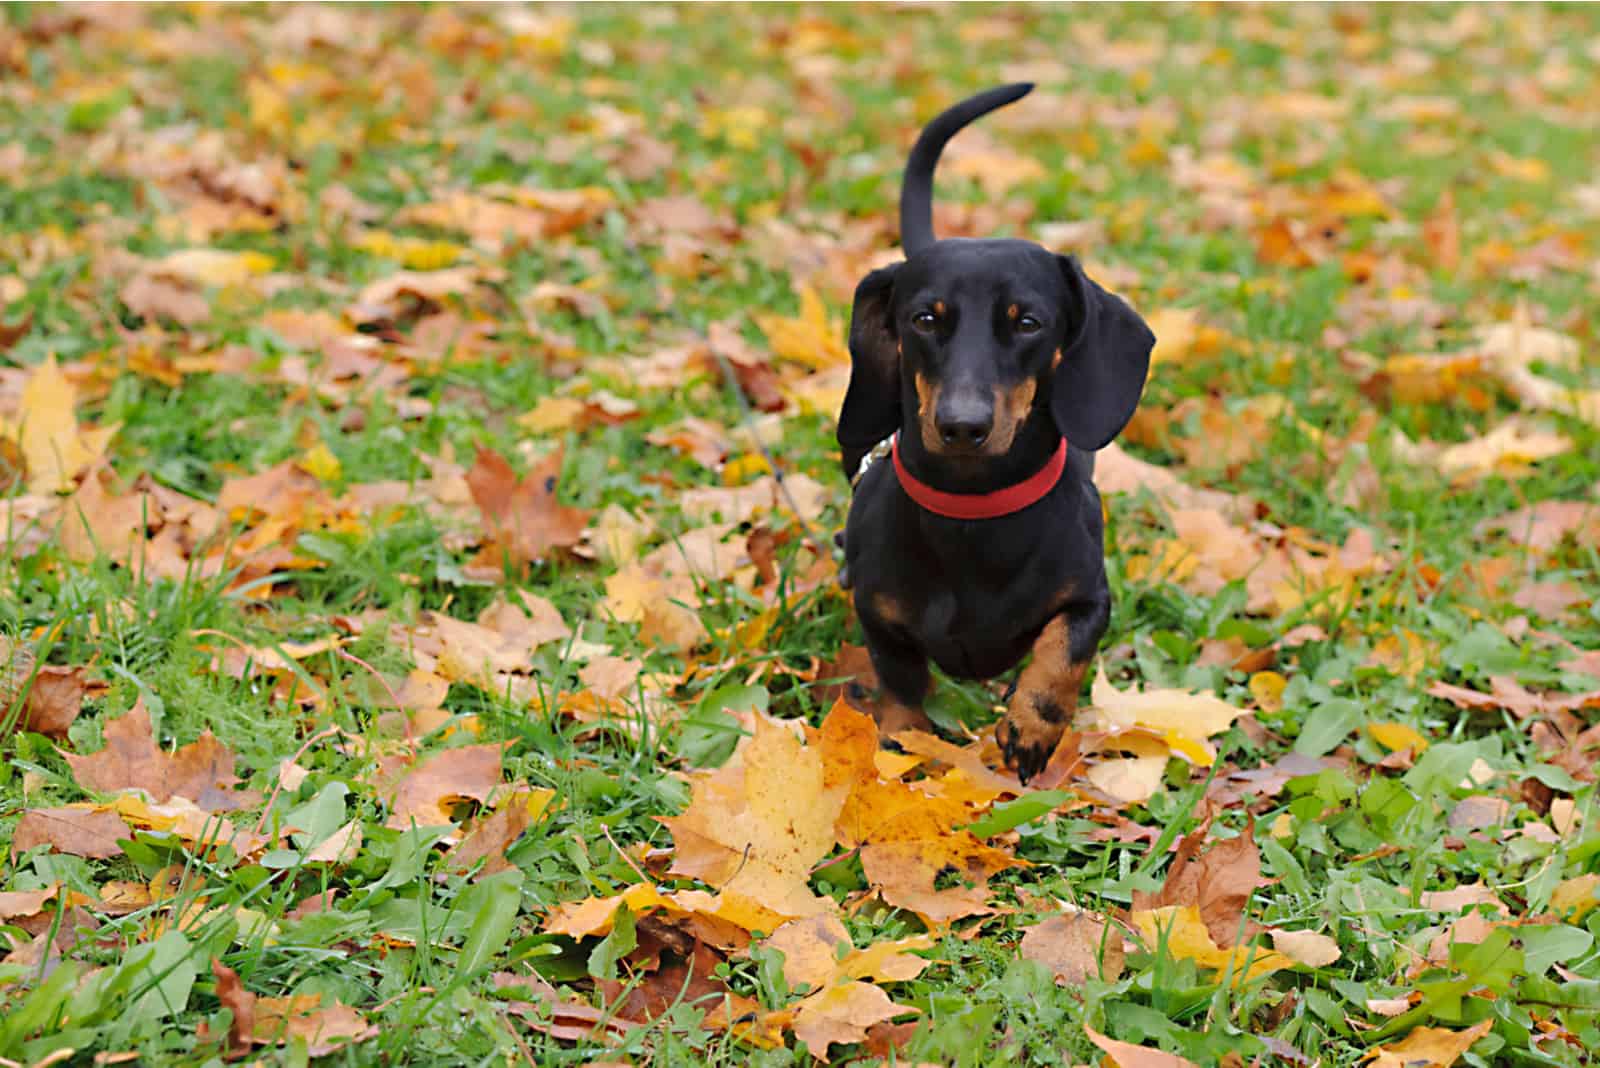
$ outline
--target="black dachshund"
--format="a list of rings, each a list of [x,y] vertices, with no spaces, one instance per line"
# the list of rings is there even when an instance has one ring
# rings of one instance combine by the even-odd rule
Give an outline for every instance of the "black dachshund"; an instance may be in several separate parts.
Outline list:
[[[929,686],[929,657],[952,676],[982,680],[1006,672],[1030,653],[995,737],[1024,783],[1044,768],[1075,711],[1084,676],[1109,621],[1110,595],[1104,568],[1101,503],[1092,481],[1094,452],[1109,443],[1134,414],[1146,377],[1154,336],[1140,316],[1085,275],[1077,262],[1020,239],[935,239],[931,212],[933,172],[943,147],[965,124],[1028,93],[1033,86],[1019,83],[978,94],[938,116],[923,131],[910,155],[902,187],[901,228],[906,260],[868,274],[856,288],[849,339],[852,372],[837,431],[845,472],[856,484],[845,535],[846,566],[869,652],[887,699],[880,718],[885,731],[926,723],[921,707]]]

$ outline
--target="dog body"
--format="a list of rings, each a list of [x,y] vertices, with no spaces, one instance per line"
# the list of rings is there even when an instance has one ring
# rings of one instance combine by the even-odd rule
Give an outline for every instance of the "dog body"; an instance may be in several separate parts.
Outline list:
[[[847,476],[886,438],[895,434],[893,461],[874,462],[859,478],[846,527],[845,548],[855,605],[887,701],[885,728],[921,723],[931,660],[952,676],[979,679],[1001,674],[1032,653],[996,734],[1008,761],[1025,781],[1043,768],[1075,709],[1082,679],[1110,618],[1100,503],[1092,481],[1093,451],[1105,446],[1131,417],[1145,380],[1153,336],[1137,314],[1085,276],[1075,261],[1023,240],[934,240],[931,223],[932,172],[945,141],[973,118],[1022,96],[1031,86],[1008,86],[965,101],[930,122],[910,156],[902,196],[902,232],[907,261],[870,273],[857,287],[850,333],[852,373],[837,432]]]

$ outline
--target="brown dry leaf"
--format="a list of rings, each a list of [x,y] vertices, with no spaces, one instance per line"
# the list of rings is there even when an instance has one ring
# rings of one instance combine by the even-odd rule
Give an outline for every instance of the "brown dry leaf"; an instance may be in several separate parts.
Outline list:
[[[1479,905],[1489,904],[1501,915],[1508,915],[1508,910],[1491,888],[1480,882],[1459,886],[1449,891],[1424,891],[1420,893],[1418,903],[1422,909],[1446,913],[1455,913],[1465,908],[1474,908]]]
[[[864,982],[847,982],[815,993],[802,1000],[794,1011],[793,1029],[796,1036],[819,1061],[826,1062],[829,1048],[834,1043],[847,1044],[865,1041],[870,1027],[898,1016],[919,1011],[913,1007],[896,1004],[881,988]]]
[[[1095,914],[1078,910],[1071,910],[1024,929],[1020,950],[1022,956],[1046,966],[1054,973],[1058,984],[1080,986],[1091,978],[1114,981],[1121,976],[1125,965],[1125,946],[1121,931]]]
[[[1379,1047],[1371,1052],[1370,1068],[1450,1068],[1466,1053],[1477,1040],[1487,1035],[1495,1022],[1491,1019],[1487,1019],[1474,1026],[1461,1031],[1428,1027],[1416,1027],[1402,1041]]]
[[[507,991],[514,990],[530,995],[533,1000],[510,998],[502,1001],[508,1011],[522,1018],[529,1027],[566,1042],[576,1042],[598,1037],[600,1041],[615,1041],[639,1026],[632,1021],[620,1019],[613,1012],[563,998],[549,983],[536,975],[524,977],[501,972],[493,976],[495,987],[503,996]]]
[[[131,838],[131,833],[126,823],[114,813],[92,805],[78,804],[54,808],[25,810],[13,833],[11,846],[14,857],[40,845],[47,845],[57,852],[94,859],[106,859],[122,855],[118,840]]]
[[[504,854],[520,837],[525,830],[542,816],[554,798],[555,790],[537,787],[517,788],[504,796],[495,811],[477,821],[457,845],[449,851],[448,860],[455,870],[468,870],[481,858],[485,863],[479,874],[479,878],[512,868]]]
[[[286,1044],[297,1039],[304,1041],[312,1058],[323,1056],[378,1035],[378,1027],[368,1024],[360,1011],[336,1001],[329,1006],[319,1007],[322,995],[308,994],[285,997],[258,997],[254,1004],[254,1027],[249,1040],[256,1045]]]
[[[1245,919],[1245,910],[1255,889],[1269,883],[1261,877],[1259,852],[1255,844],[1253,821],[1236,837],[1219,842],[1203,853],[1199,851],[1210,829],[1208,822],[1181,840],[1161,890],[1153,895],[1138,891],[1133,894],[1132,909],[1149,910],[1175,905],[1194,907],[1214,942],[1225,948],[1251,936],[1256,927]]]
[[[14,705],[21,699],[21,712],[13,724],[14,729],[32,731],[57,739],[63,738],[78,715],[84,698],[101,696],[107,689],[104,683],[87,680],[83,666],[37,665],[33,651],[0,635],[0,716],[7,720]]]
[[[1583,917],[1600,903],[1600,874],[1588,873],[1565,880],[1557,885],[1551,896],[1549,908],[1552,913],[1563,916],[1570,912],[1570,916],[1565,917],[1574,923],[1581,923]]]
[[[216,981],[216,995],[223,1007],[231,1010],[233,1018],[230,1024],[227,1048],[232,1054],[241,1054],[248,1049],[253,1039],[255,1027],[255,1008],[256,996],[245,990],[235,971],[213,958],[212,971]]]
[[[489,564],[496,562],[494,551],[504,552],[514,564],[525,565],[544,559],[551,549],[570,549],[579,542],[590,517],[586,511],[561,505],[555,496],[562,465],[562,450],[557,450],[519,479],[504,458],[496,452],[480,447],[474,467],[465,475],[474,501],[480,510],[491,542]]]
[[[617,699],[631,692],[644,666],[643,662],[633,658],[604,655],[591,660],[579,673],[579,681],[592,692],[606,700]]]
[[[86,790],[109,793],[131,790],[142,791],[158,804],[175,797],[184,797],[207,811],[227,811],[259,802],[259,795],[234,791],[232,787],[240,781],[234,773],[234,755],[208,729],[195,741],[168,754],[154,741],[149,714],[141,698],[127,714],[104,725],[105,747],[92,755],[63,754],[80,786]]]
[[[1084,1031],[1091,1041],[1105,1053],[1115,1068],[1200,1068],[1193,1062],[1173,1054],[1106,1037],[1085,1024]]]
[[[471,800],[484,804],[501,785],[503,746],[486,744],[444,750],[426,759],[402,778],[387,792],[391,810],[386,826],[398,829],[444,826],[456,823],[452,809],[462,801]]]
[[[789,730],[763,717],[757,719],[755,732],[720,770],[692,776],[692,802],[682,815],[661,820],[673,835],[676,851],[671,872],[705,881],[729,896],[749,901],[753,915],[766,917],[758,925],[772,931],[781,921],[828,911],[834,903],[813,893],[808,885],[812,866],[829,852],[833,844],[833,825],[843,803],[845,790],[824,786],[822,759],[817,750],[805,747]]]
[[[201,808],[188,798],[176,796],[161,804],[153,803],[137,792],[120,793],[105,807],[115,813],[132,827],[172,834],[185,842],[210,849],[219,846],[227,846],[243,858],[260,852],[268,843],[267,839],[252,832],[238,830],[230,821],[210,811]]]

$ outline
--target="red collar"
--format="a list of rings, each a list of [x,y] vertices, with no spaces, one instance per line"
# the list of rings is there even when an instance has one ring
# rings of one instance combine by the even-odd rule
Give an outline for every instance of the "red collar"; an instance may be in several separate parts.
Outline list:
[[[909,473],[902,461],[897,437],[892,447],[894,469],[902,487],[910,498],[927,511],[949,518],[964,520],[992,519],[1016,513],[1038,502],[1054,488],[1065,468],[1068,445],[1064,438],[1049,461],[1035,474],[1022,481],[992,492],[977,494],[951,493],[938,490],[917,479]]]

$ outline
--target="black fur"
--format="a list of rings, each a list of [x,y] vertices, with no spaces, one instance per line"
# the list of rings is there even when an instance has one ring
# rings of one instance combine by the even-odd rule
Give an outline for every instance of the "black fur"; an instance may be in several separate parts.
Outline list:
[[[1029,86],[1009,86],[977,96],[936,117],[920,137],[905,174],[901,216],[907,260],[867,275],[857,287],[850,331],[852,372],[837,431],[846,475],[853,475],[866,451],[897,429],[903,461],[912,475],[941,491],[982,494],[1018,482],[1043,468],[1065,435],[1069,443],[1067,470],[1048,496],[1020,512],[990,520],[958,521],[925,511],[907,496],[888,460],[875,464],[857,486],[846,529],[845,548],[855,603],[880,682],[896,701],[918,707],[928,690],[928,659],[958,678],[989,678],[1016,666],[1053,616],[1066,616],[1073,665],[1091,658],[1109,620],[1100,501],[1092,480],[1094,451],[1107,445],[1131,418],[1145,381],[1154,336],[1136,312],[1085,275],[1075,260],[1020,240],[935,240],[931,224],[932,173],[944,143],[969,121],[1024,94]],[[1006,753],[1025,779],[1038,772],[1050,753]],[[938,403],[921,413],[917,380]]]

